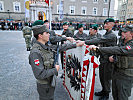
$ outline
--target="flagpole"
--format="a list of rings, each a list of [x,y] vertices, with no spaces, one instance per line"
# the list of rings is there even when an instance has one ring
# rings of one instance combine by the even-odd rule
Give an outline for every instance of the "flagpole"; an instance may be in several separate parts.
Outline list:
[[[51,19],[52,15],[51,10],[51,0],[49,0],[49,27],[51,31]]]

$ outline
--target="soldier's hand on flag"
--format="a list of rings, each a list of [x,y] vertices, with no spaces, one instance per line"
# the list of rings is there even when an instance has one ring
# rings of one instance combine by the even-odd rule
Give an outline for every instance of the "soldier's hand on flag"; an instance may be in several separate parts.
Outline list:
[[[78,46],[82,46],[86,43],[83,41],[77,40],[79,41],[76,41],[77,48]]]
[[[89,48],[91,50],[96,50],[96,48],[100,48],[94,45],[90,45]]]
[[[67,37],[65,38],[71,42],[74,42],[75,41],[74,38],[70,37]]]
[[[57,70],[58,72],[60,68],[60,66],[59,65],[55,65],[55,67]]]

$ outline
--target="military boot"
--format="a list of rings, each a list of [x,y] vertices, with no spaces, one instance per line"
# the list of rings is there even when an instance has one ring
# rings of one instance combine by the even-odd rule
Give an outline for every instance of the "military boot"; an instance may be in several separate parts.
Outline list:
[[[105,94],[105,92],[103,91],[99,91],[101,92],[95,92],[95,96],[104,96]]]

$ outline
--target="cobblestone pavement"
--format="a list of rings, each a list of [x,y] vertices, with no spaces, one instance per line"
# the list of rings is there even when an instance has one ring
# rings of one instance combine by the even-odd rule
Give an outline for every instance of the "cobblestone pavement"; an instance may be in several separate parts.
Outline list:
[[[38,100],[38,95],[36,89],[36,85],[35,78],[34,78],[32,70],[29,64],[28,63],[28,58],[29,52],[26,51],[25,42],[21,31],[0,31],[0,71],[0,100]],[[62,84],[62,80],[59,77],[61,76],[62,72],[60,69],[59,76],[57,81],[57,85],[55,93],[55,100],[70,100],[70,99]],[[100,82],[99,84],[98,68],[96,71],[97,75],[96,78],[95,91],[100,91],[101,89]],[[94,96],[94,100],[99,100],[97,99],[99,98]],[[109,100],[112,100],[112,96],[111,95]],[[59,33],[61,33],[61,31],[56,31]]]

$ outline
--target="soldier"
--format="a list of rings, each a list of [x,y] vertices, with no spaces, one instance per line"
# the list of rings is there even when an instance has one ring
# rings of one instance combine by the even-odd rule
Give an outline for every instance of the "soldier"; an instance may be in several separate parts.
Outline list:
[[[22,30],[23,32],[23,36],[25,39],[27,50],[28,51],[30,51],[31,47],[31,40],[32,34],[32,30],[28,25],[28,23],[25,23],[25,26]]]
[[[74,32],[75,30],[73,26],[72,27],[72,22],[69,23],[69,28],[68,28],[72,33],[74,36]]]
[[[105,53],[113,55],[117,55],[117,61],[116,58],[114,58],[110,59],[111,62],[115,62],[116,63],[114,69],[112,80],[112,92],[114,100],[128,100],[128,97],[131,96],[131,90],[133,82],[133,26],[130,26],[128,25],[124,28],[122,28],[122,36],[121,36],[124,41],[124,44],[120,45],[121,46],[107,47],[99,47],[92,45],[94,46],[90,46],[90,49],[94,49],[98,52]]]
[[[57,47],[56,45],[48,45],[49,37],[50,37],[49,30],[50,29],[47,29],[45,25],[36,25],[38,26],[34,26],[33,29],[34,37],[35,37],[37,41],[33,44],[33,47],[30,53],[29,58],[29,64],[31,65],[34,75],[37,80],[37,90],[39,94],[39,99],[42,100],[54,100],[54,93],[55,87],[50,85],[52,84],[51,83],[53,75],[58,75],[59,67],[60,69],[59,65],[53,65],[54,63],[54,54],[56,53]],[[77,44],[64,44],[61,46],[59,46],[59,51],[63,51],[68,49],[75,48],[78,46],[82,46],[84,44],[80,42],[75,43]]]
[[[69,37],[63,37],[58,35],[52,30],[50,30],[50,38],[49,39],[51,44],[56,45],[58,41],[59,42],[62,42],[67,40],[71,38]],[[49,24],[48,20],[45,20],[44,23],[44,24],[49,30]]]
[[[92,24],[89,30],[89,36],[85,39],[88,40],[101,37],[101,34],[98,33],[98,28],[97,24],[94,24],[93,26]]]
[[[73,37],[73,36],[72,32],[68,29],[68,24],[69,26],[68,22],[64,22],[63,25],[63,31],[62,35],[65,35],[67,37]]]
[[[102,87],[102,91],[98,92],[95,92],[96,97],[97,96],[101,96],[99,100],[107,100],[109,98],[109,94],[111,90],[110,91],[111,83],[112,73],[113,69],[112,66],[113,66],[111,62],[109,61],[109,57],[113,56],[109,54],[104,54],[103,52],[100,56],[100,63],[101,63],[99,67],[99,74],[100,80]],[[105,23],[104,28],[106,31],[106,32],[102,37],[96,38],[90,40],[86,40],[85,43],[89,45],[94,44],[98,44],[99,42],[101,46],[106,47],[115,46],[117,43],[117,39],[116,35],[112,32],[112,28],[114,25],[114,19],[110,18],[107,19],[103,22]]]
[[[68,22],[64,22],[63,25],[63,29],[62,36],[67,37],[73,37],[73,36],[72,32],[68,29],[68,24],[69,26]],[[63,70],[63,52],[61,52],[61,58],[62,68]],[[61,78],[63,78],[63,74],[62,73]],[[63,42],[62,40],[61,44],[65,43]]]
[[[87,36],[87,34],[83,32],[83,26],[84,25],[80,24],[78,26],[78,32],[72,37],[76,40],[85,40]]]

